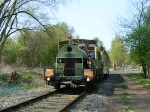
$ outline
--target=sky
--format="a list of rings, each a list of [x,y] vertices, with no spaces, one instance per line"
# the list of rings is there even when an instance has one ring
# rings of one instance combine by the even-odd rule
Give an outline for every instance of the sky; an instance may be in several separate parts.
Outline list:
[[[69,3],[67,4],[69,5],[62,6],[60,7],[58,13],[57,11],[58,20],[64,22],[68,23],[67,24],[75,29],[75,35],[80,35],[78,36],[82,39],[93,39],[94,37],[98,37],[104,44],[104,48],[105,46],[106,50],[110,50],[111,46],[111,42],[115,37],[117,30],[117,25],[116,25],[118,17],[123,15],[126,14],[126,10],[129,2],[127,1],[129,0],[74,0],[73,2]]]

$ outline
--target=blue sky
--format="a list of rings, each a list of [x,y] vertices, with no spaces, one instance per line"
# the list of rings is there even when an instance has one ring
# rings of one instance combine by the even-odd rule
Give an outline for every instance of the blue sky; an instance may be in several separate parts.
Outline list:
[[[107,50],[110,50],[111,46],[111,42],[112,40],[115,36],[117,29],[115,24],[117,20],[117,17],[124,15],[128,5],[128,0],[77,0],[70,3],[66,6],[62,6],[60,7],[58,12],[57,13],[58,20],[61,21],[65,22],[70,26],[74,27],[75,31],[75,35],[79,35],[81,39],[93,39],[94,37],[98,37],[99,39],[103,41],[104,45]]]

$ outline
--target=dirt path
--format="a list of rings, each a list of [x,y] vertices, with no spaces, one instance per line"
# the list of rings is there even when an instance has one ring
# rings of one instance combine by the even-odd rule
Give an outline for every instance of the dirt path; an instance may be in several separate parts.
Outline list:
[[[137,105],[136,108],[137,112],[150,112],[150,90],[149,86],[145,86],[134,81],[130,78],[125,75],[122,75],[125,80],[126,80],[125,84],[128,86],[127,93],[129,94],[130,98],[130,100],[134,100],[132,101]]]
[[[118,73],[121,74],[122,78],[123,78],[124,82],[119,84],[116,84],[114,90],[114,95],[112,97],[108,98],[110,102],[110,104],[113,104],[113,106],[116,112],[124,111],[127,112],[150,112],[150,88],[149,86],[145,86],[136,82],[122,73]],[[114,73],[111,75],[115,74],[117,73]]]

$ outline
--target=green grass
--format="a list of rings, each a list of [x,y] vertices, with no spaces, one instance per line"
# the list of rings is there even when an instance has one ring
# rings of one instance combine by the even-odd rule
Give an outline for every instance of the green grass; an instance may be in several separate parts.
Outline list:
[[[143,76],[140,74],[128,74],[130,75],[126,75],[132,78],[134,80],[142,84],[146,85],[150,85],[150,79],[143,79]]]
[[[130,96],[126,91],[125,89],[124,92],[122,95],[122,107],[123,111],[132,111],[136,109],[136,105],[134,104],[130,98]]]

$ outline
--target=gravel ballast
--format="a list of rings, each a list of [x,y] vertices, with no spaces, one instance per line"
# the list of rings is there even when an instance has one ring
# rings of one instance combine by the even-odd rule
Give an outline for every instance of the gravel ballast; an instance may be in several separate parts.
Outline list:
[[[0,98],[0,110],[1,110],[10,106],[16,105],[17,104],[28,100],[39,96],[43,94],[47,93],[54,90],[53,89],[51,86],[45,88],[41,87],[28,90],[22,90],[12,94],[11,93],[8,95]]]

